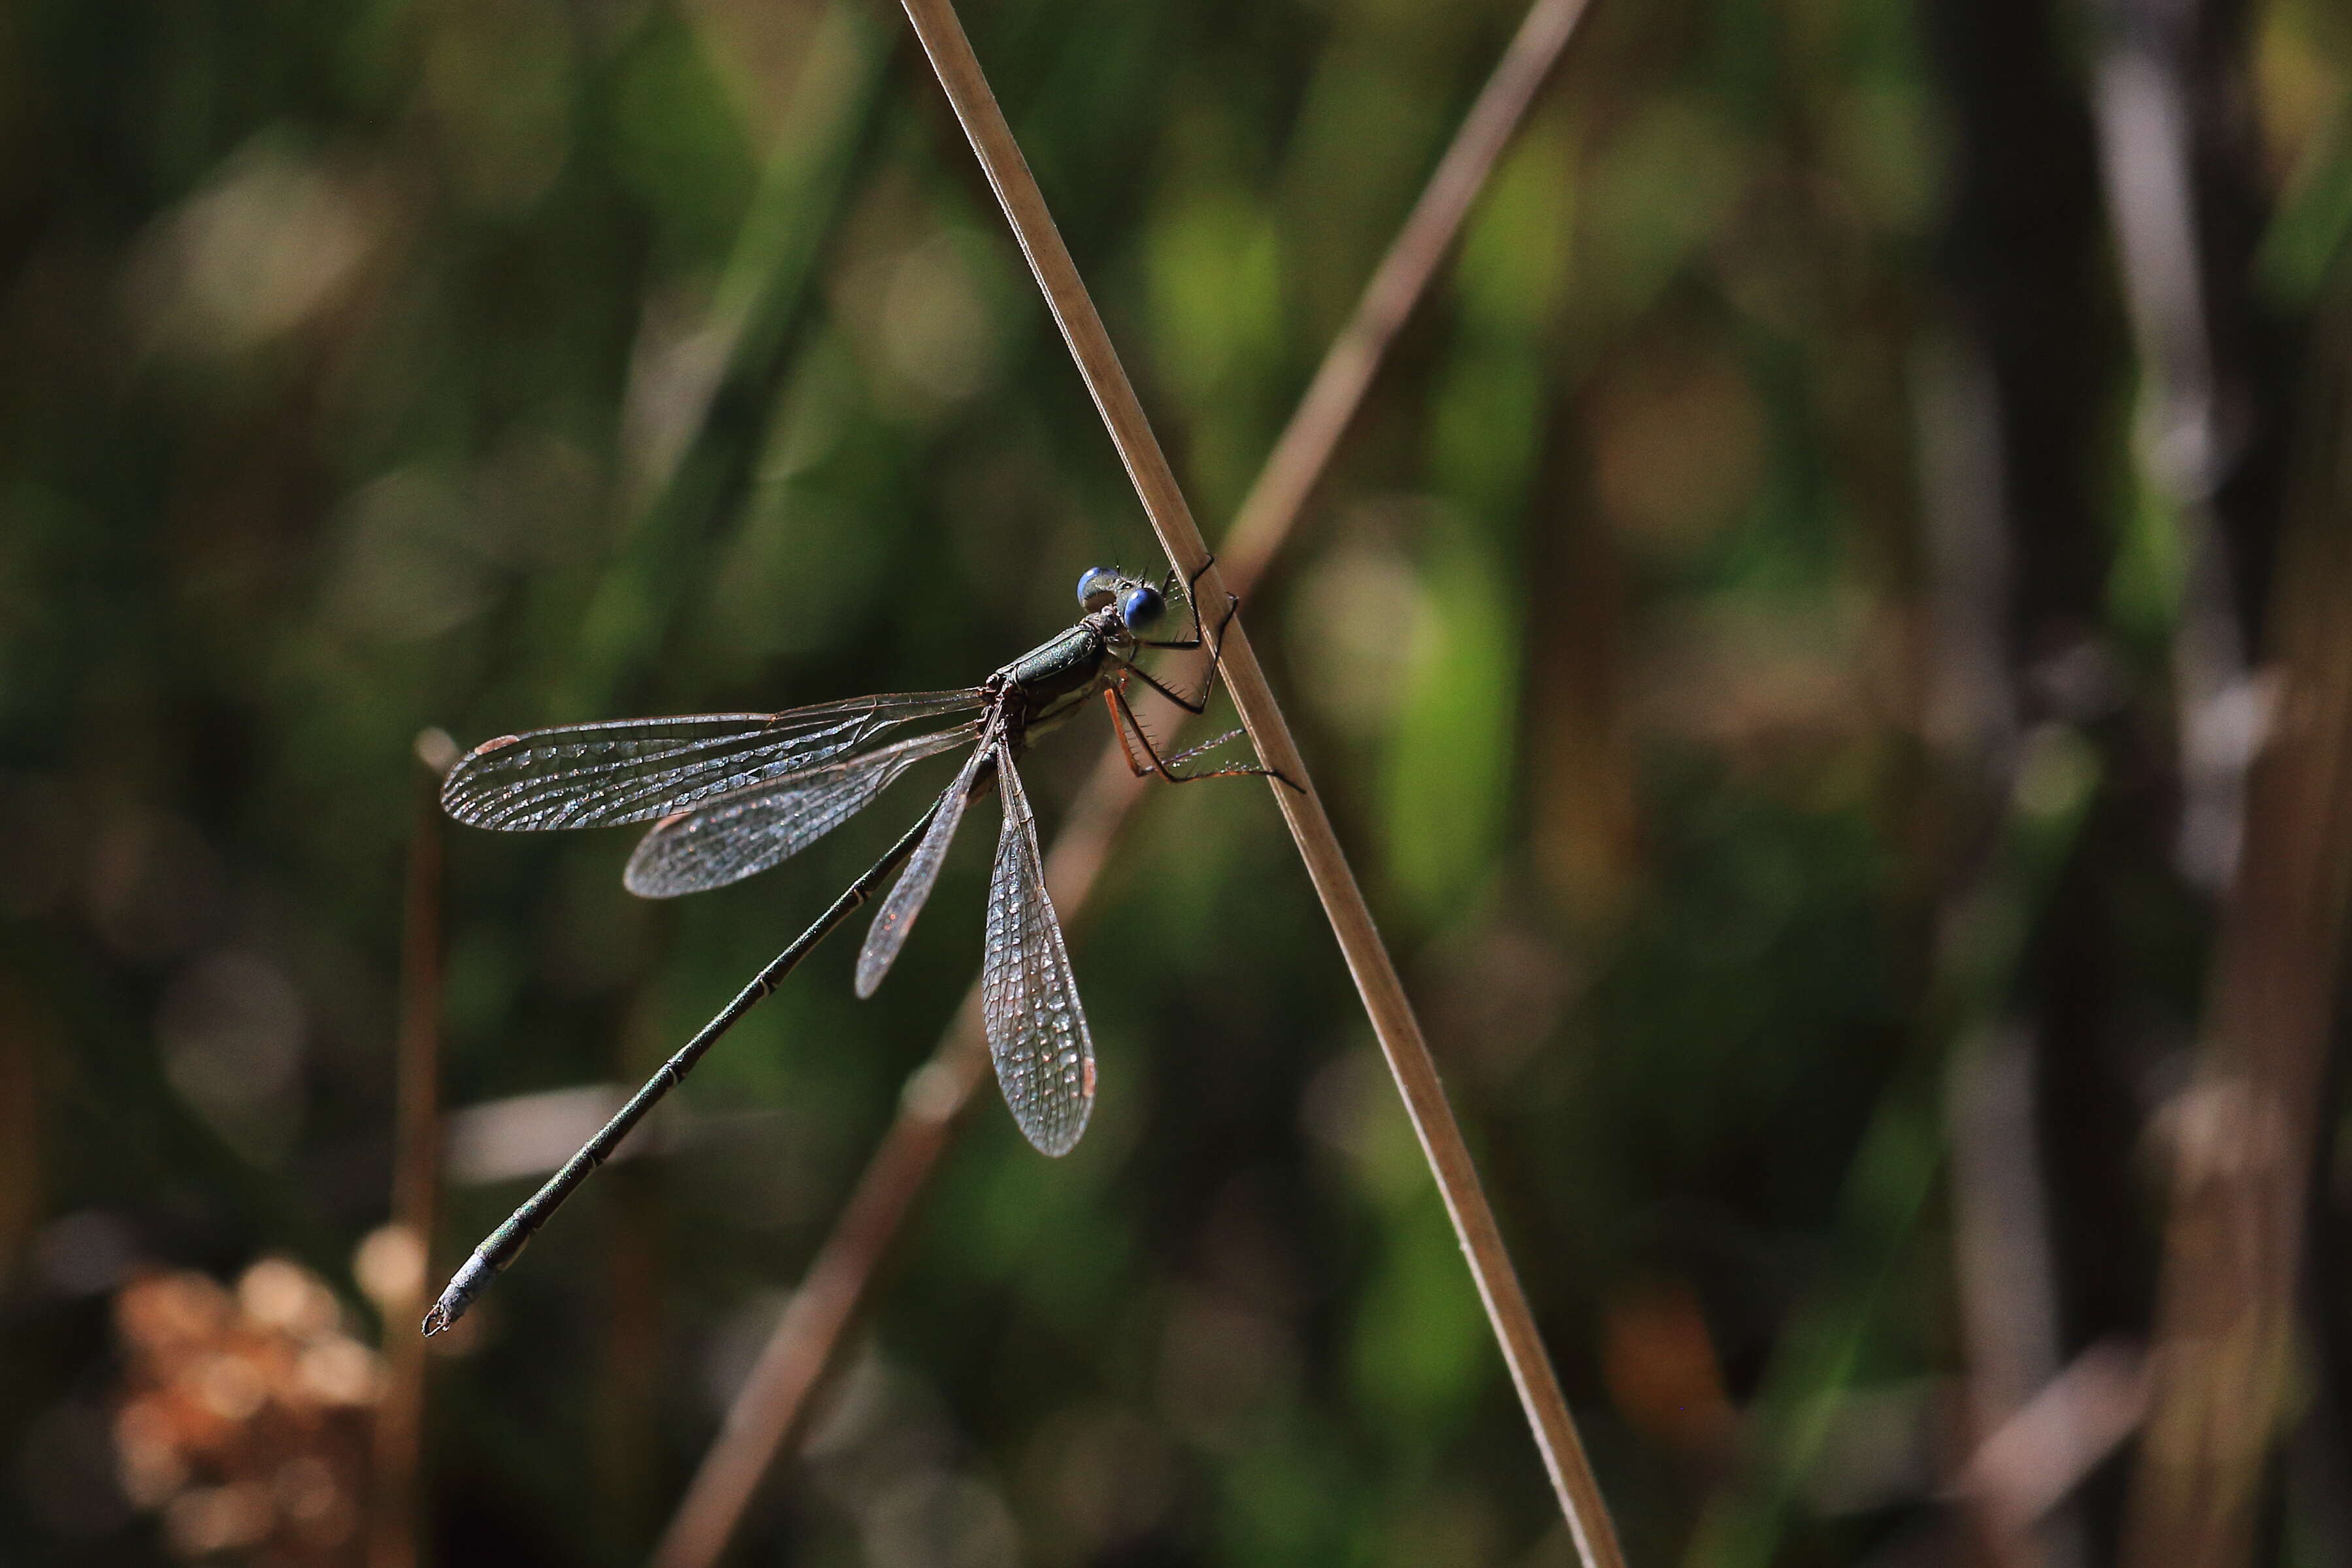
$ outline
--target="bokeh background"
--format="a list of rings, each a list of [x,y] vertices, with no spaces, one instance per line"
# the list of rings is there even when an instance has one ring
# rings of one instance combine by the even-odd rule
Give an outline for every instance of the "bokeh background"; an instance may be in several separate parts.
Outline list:
[[[2334,538],[2352,523],[2352,14],[2332,0],[1597,0],[1247,617],[1430,1030],[1633,1558],[1643,1564],[2178,1561],[2129,1522],[2201,1504],[2182,1464],[2222,1453],[2226,1561],[2352,1562],[2352,1317],[2331,1035],[2342,791],[2243,786],[2264,733],[2330,734],[2345,705],[2323,680],[2352,596]],[[1160,564],[1139,507],[902,18],[876,0],[14,0],[0,23],[0,1557],[20,1563],[362,1561],[386,1270],[404,857],[418,826],[417,736],[966,684],[1067,622],[1083,567]],[[1043,1160],[983,1098],[920,1209],[824,1407],[747,1519],[737,1561],[821,1564],[1564,1564],[1570,1550],[1434,1193],[1271,800],[1249,782],[1149,796],[1071,941],[1103,1061],[1100,1104],[1076,1153]],[[593,1182],[430,1368],[425,1562],[638,1562],[978,958],[986,830],[967,842],[888,985],[860,1005],[836,941],[709,1059],[646,1150]],[[1213,541],[1512,27],[1510,0],[974,0],[967,25]],[[919,782],[778,873],[667,907],[620,890],[630,836],[443,836],[448,1159],[436,1279],[608,1104],[694,1028],[920,809]],[[2161,1279],[2253,1289],[2270,1330],[2216,1384],[2250,1422],[2219,1450],[2144,1441]],[[2305,1002],[2247,1080],[2283,1099],[2215,1097],[2232,953],[2275,959],[2266,995]],[[1087,724],[1043,742],[1024,770],[1049,831],[1101,743]],[[2186,1169],[2254,1194],[2196,1240]],[[2293,941],[2262,925],[2263,886],[2313,885]]]

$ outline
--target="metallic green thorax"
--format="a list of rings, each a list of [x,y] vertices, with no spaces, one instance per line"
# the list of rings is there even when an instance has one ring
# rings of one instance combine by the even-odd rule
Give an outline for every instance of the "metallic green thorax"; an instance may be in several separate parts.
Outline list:
[[[1103,667],[1115,644],[1133,640],[1113,607],[1095,612],[992,674],[982,689],[992,708],[1003,713],[1005,731],[1017,735],[1024,722],[1041,714],[1055,700],[1073,693],[1091,693],[1100,683]]]

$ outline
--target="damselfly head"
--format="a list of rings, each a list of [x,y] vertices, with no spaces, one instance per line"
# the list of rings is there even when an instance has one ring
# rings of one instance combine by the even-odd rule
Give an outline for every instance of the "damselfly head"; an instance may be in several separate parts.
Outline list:
[[[1141,635],[1159,623],[1166,612],[1167,591],[1129,575],[1114,567],[1096,566],[1084,573],[1077,583],[1077,597],[1082,607],[1089,616],[1115,606],[1119,622],[1129,635]]]
[[[1118,597],[1119,616],[1129,632],[1139,635],[1149,630],[1160,621],[1165,612],[1165,602],[1160,591],[1149,585],[1138,584],[1129,588]]]
[[[1093,566],[1083,573],[1077,583],[1076,595],[1082,608],[1090,613],[1105,607],[1114,602],[1125,579],[1116,568],[1106,566]]]

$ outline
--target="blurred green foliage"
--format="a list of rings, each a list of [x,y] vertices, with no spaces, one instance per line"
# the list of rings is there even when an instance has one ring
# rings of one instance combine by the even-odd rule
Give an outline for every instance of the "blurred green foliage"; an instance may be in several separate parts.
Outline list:
[[[160,1561],[171,1539],[116,1491],[108,1291],[137,1268],[299,1257],[349,1293],[352,1247],[386,1214],[399,880],[420,728],[486,735],[592,716],[746,709],[970,682],[1066,622],[1086,565],[1156,566],[1152,539],[983,184],[896,14],[857,0],[24,0],[0,13],[0,1555],[26,1563]],[[1955,1368],[1930,1078],[1957,1031],[1933,929],[1967,815],[1925,758],[1920,378],[1951,332],[1937,258],[1953,135],[1912,7],[1891,0],[1598,2],[1249,617],[1416,993],[1636,1562],[1845,1558],[1905,1536],[1916,1499],[1846,1510],[1735,1460],[1735,1410],[1828,1421],[1851,1385],[1912,1387]],[[745,1562],[1564,1563],[1568,1546],[1435,1195],[1266,794],[1239,784],[1152,798],[1072,942],[1104,1063],[1101,1104],[1079,1150],[1045,1163],[985,1103],[928,1199],[838,1398],[747,1527]],[[1363,0],[1094,6],[987,0],[967,24],[1213,539],[1512,26],[1512,5]],[[436,1384],[429,1458],[437,1561],[623,1563],[641,1558],[759,1341],[975,966],[983,858],[967,845],[889,986],[859,1005],[828,950],[702,1068],[672,1144],[598,1179],[512,1273]],[[665,908],[621,893],[622,841],[449,837],[446,1092],[453,1105],[638,1076],[699,1023],[919,809],[913,789],[772,876]],[[2250,45],[2277,210],[2260,278],[2284,308],[2316,299],[2352,215],[2344,18],[2322,0],[2272,0]],[[2182,571],[2174,520],[2119,486],[2111,609],[2119,632],[2161,642]],[[1056,737],[1028,769],[1048,825],[1093,755],[1091,731]],[[442,1247],[452,1258],[523,1192],[516,1181],[454,1189]]]

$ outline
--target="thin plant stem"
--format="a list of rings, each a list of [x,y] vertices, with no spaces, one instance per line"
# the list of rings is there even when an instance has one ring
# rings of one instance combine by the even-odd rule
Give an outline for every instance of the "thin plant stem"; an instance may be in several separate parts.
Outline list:
[[[708,1568],[730,1540],[745,1509],[830,1365],[947,1143],[957,1118],[989,1076],[976,984],[930,1058],[908,1079],[898,1113],[728,1411],[653,1559],[662,1568]],[[1229,588],[1245,595],[1289,538],[1308,498],[1360,405],[1389,348],[1451,247],[1469,208],[1574,30],[1588,0],[1537,0],[1449,145],[1338,336],[1236,513],[1220,559]],[[1045,861],[1049,894],[1066,924],[1086,905],[1114,841],[1143,789],[1113,738],[1069,812]]]
[[[1862,1132],[1838,1201],[1838,1252],[1782,1323],[1747,1415],[1746,1463],[1705,1507],[1682,1556],[1684,1568],[1765,1568],[1778,1554],[1789,1517],[1828,1447],[1834,1394],[1851,1387],[1864,1365],[1871,1334],[1900,1281],[1899,1269],[1932,1201],[1946,1155],[1938,1127],[1941,1082],[1953,1062],[1996,1026],[2015,987],[2025,937],[2041,921],[2078,841],[2098,784],[2096,754],[2077,731],[2049,725],[2029,739],[1980,864],[1946,902],[1922,1016]]]
[[[835,1355],[896,1237],[940,1159],[958,1116],[990,1074],[978,985],[973,985],[930,1059],[908,1079],[897,1114],[728,1411],[652,1558],[657,1568],[707,1568],[725,1550],[768,1468]],[[1141,789],[1113,744],[1069,815],[1045,862],[1049,896],[1059,911],[1074,910],[1090,890],[1118,829]]]
[[[1218,653],[1238,713],[1263,763],[1287,783],[1270,785],[1327,915],[1439,1189],[1582,1561],[1590,1568],[1617,1568],[1622,1558],[1584,1449],[1409,1000],[1242,622],[1233,623]],[[949,0],[903,0],[910,21],[1006,215],[1172,566],[1213,605],[1228,593],[1115,350]]]
[[[2166,1116],[2171,1184],[2158,1304],[2152,1399],[2126,1508],[2120,1563],[2231,1568],[2252,1560],[2270,1451],[2295,1388],[2296,1290],[2304,1268],[2304,1231],[2347,915],[2352,915],[2352,624],[2342,614],[2352,563],[2341,520],[2352,494],[2352,295],[2345,296],[2317,332],[2302,456],[2289,503],[2273,615],[2277,687],[2266,738],[2249,776],[2243,848],[2221,914],[2196,1077]]]
[[[383,1392],[375,1410],[368,1549],[369,1568],[415,1568],[420,1560],[418,1542],[427,1349],[409,1326],[422,1310],[431,1278],[429,1250],[439,1211],[442,1110],[439,1092],[443,963],[443,821],[438,798],[441,780],[455,754],[455,745],[439,731],[428,730],[418,737],[415,803],[407,855],[394,1057],[394,1143],[391,1231],[412,1266],[399,1268],[398,1288],[378,1302],[384,1318]]]
[[[1220,549],[1220,565],[1235,585],[1255,578],[1287,534],[1353,417],[1393,339],[1421,298],[1496,163],[1579,24],[1589,0],[1536,0],[1423,188],[1237,512]]]

